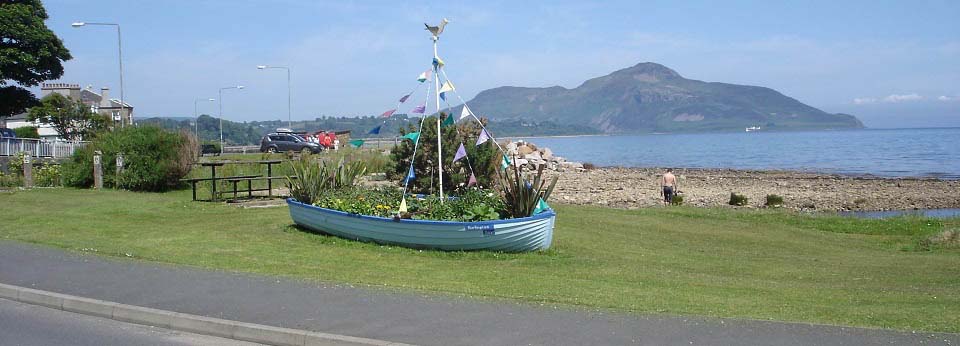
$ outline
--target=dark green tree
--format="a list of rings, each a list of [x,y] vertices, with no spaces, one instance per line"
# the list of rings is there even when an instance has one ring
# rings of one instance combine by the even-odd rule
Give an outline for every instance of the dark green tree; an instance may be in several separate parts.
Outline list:
[[[456,125],[441,127],[443,151],[443,169],[444,191],[457,193],[465,189],[469,179],[471,165],[480,187],[492,187],[500,161],[499,152],[492,139],[478,146],[475,144],[482,128],[476,122],[464,121]],[[437,144],[436,117],[431,116],[424,119],[415,158],[413,157],[414,143],[407,139],[402,140],[391,152],[391,158],[396,164],[390,175],[392,179],[400,181],[401,185],[408,172],[412,158],[416,179],[409,184],[410,191],[416,193],[433,194],[439,190],[439,182],[437,178]],[[452,162],[460,143],[464,144],[468,158]],[[414,122],[400,129],[401,135],[418,131]]]
[[[43,23],[48,17],[44,8],[39,0],[0,0],[0,118],[6,117],[20,113],[38,103],[36,97],[23,87],[35,86],[46,80],[58,79],[64,73],[62,62],[72,58],[60,39]]]
[[[53,93],[41,99],[39,106],[31,108],[28,114],[28,119],[32,121],[37,120],[44,123],[51,124],[58,132],[62,138],[70,140],[90,139],[96,132],[106,129],[110,123],[110,119],[106,116],[95,113],[90,108],[78,100],[74,100],[57,93]]]

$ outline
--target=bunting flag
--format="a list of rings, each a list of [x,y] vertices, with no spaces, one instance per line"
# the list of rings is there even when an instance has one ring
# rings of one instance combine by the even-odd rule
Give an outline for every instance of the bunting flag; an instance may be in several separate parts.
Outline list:
[[[426,105],[424,104],[414,108],[411,112],[412,113],[424,114]]]
[[[441,125],[444,127],[450,126],[455,124],[454,117],[451,115],[447,115],[444,119]],[[440,114],[446,114],[444,113],[440,112],[442,113]]]
[[[477,141],[476,144],[478,146],[486,142],[489,138],[489,137],[485,129],[482,129]]]
[[[408,94],[399,99],[399,103],[403,103],[409,98],[410,94]]]
[[[400,204],[398,212],[400,213],[404,213],[407,212],[407,205],[404,197],[402,200]]]
[[[439,90],[440,94],[441,93],[447,92],[455,90],[455,88],[452,83],[453,82],[447,81],[445,81],[441,86]]]
[[[478,183],[476,178],[474,174],[472,173],[471,172],[467,185],[467,187],[469,187]]]
[[[414,170],[412,165],[411,165],[408,172],[407,176],[404,179],[404,184],[408,184],[411,181],[415,179],[415,175]]]
[[[380,115],[382,116],[380,117],[385,117],[383,118],[389,117],[397,110],[395,109],[391,109],[391,110],[386,111]]]
[[[443,92],[439,93],[439,96],[441,100],[446,101],[445,98],[445,94],[446,93]]]
[[[503,155],[502,158],[501,167],[502,169],[506,169],[511,163],[509,159],[506,155]]]
[[[445,64],[443,60],[440,57],[436,56],[435,56],[433,60],[433,65],[437,67],[443,67]]]
[[[464,157],[467,155],[463,143],[460,143],[460,145],[457,151],[453,160],[453,162],[455,162]]]
[[[378,126],[372,129],[367,133],[369,134],[375,134],[379,135],[382,127],[382,125],[378,125]]]
[[[412,132],[400,137],[404,139],[409,139],[416,143],[418,140],[420,134],[418,133],[420,132]],[[412,171],[411,169],[411,173],[412,175]]]
[[[533,214],[538,214],[545,211],[550,209],[549,205],[541,198],[538,201],[537,205],[533,212]]]
[[[461,114],[459,120],[461,120],[465,118],[470,115],[471,115],[471,113],[465,104],[464,104],[462,108]]]
[[[430,78],[431,72],[429,69],[419,75],[417,79],[417,81],[422,83],[423,82]]]
[[[355,140],[351,140],[349,143],[349,144],[355,146],[353,147],[360,148],[364,144],[364,140],[357,139]]]

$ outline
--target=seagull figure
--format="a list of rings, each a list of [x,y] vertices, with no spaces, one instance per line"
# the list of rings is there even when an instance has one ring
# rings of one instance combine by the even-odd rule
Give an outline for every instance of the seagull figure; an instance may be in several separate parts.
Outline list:
[[[430,32],[434,37],[438,37],[443,31],[445,26],[449,22],[445,17],[438,26],[429,26],[428,24],[424,23],[426,27],[425,31],[426,30],[430,31]]]

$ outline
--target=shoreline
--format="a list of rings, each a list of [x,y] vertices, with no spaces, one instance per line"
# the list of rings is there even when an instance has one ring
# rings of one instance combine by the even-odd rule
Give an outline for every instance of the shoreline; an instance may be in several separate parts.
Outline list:
[[[674,170],[685,205],[700,207],[731,206],[727,204],[731,192],[748,196],[749,204],[745,208],[762,208],[767,194],[783,196],[785,208],[798,210],[839,211],[871,211],[960,208],[960,180],[929,177],[911,177],[895,178],[867,175],[850,175],[780,170],[751,170],[700,168],[680,168]],[[662,205],[660,195],[659,176],[664,170],[660,168],[601,167],[581,172],[551,173],[561,174],[551,200],[572,204],[587,204],[629,209]]]

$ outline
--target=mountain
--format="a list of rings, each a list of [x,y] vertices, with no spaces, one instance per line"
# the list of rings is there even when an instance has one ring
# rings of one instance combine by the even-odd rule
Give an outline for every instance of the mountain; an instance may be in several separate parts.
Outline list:
[[[686,79],[673,70],[659,64],[646,62],[599,77],[588,80],[572,90],[558,86],[544,88],[500,87],[483,91],[468,103],[473,112],[497,121],[510,120],[543,121],[585,126],[607,133],[680,132],[742,130],[746,127],[759,126],[765,130],[862,128],[863,124],[855,116],[844,114],[831,114],[805,104],[769,88]]]

